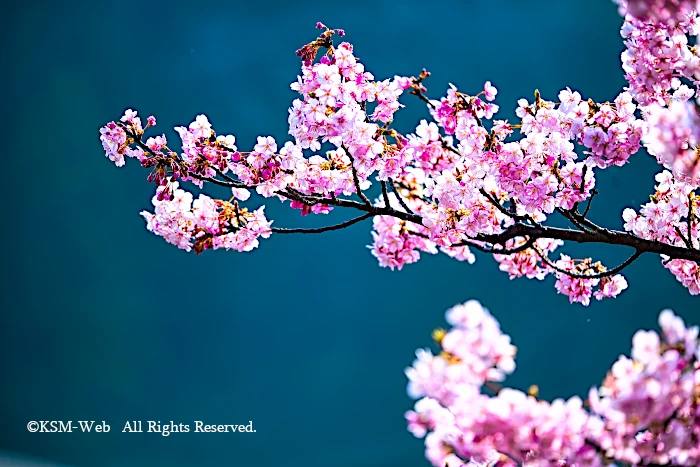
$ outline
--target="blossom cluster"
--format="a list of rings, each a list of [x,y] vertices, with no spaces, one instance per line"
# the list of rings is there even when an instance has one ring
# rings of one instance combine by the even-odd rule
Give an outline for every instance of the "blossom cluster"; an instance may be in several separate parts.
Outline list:
[[[629,15],[639,20],[648,22],[675,25],[685,22],[698,8],[700,4],[697,0],[612,0],[619,5],[619,12],[621,16]]]
[[[623,210],[624,228],[639,237],[691,248],[700,248],[700,198],[694,192],[695,186],[674,179],[673,175],[668,170],[656,175],[656,191],[651,197],[650,202],[644,205],[638,212],[630,208]],[[700,294],[700,266],[695,262],[687,260],[666,258],[663,264],[693,295]],[[695,219],[694,223],[689,219]]]
[[[371,247],[372,253],[379,261],[380,266],[400,269],[406,264],[414,263],[420,259],[420,251],[433,254],[437,253],[437,249],[433,243],[426,239],[414,234],[408,223],[390,216],[376,216],[373,221],[373,234],[374,241]]]
[[[187,251],[194,249],[200,252],[206,249],[233,249],[237,251],[250,251],[258,246],[258,237],[267,238],[271,234],[270,223],[264,216],[264,206],[250,213],[246,208],[240,209],[237,204],[213,199],[201,193],[194,201],[191,193],[178,188],[178,182],[174,182],[169,186],[159,187],[157,195],[153,199],[154,212],[144,211],[140,214],[146,219],[148,230],[164,238],[167,242]],[[164,199],[162,195],[167,189],[172,195]]]
[[[696,0],[614,0],[620,5],[620,13],[626,18],[621,32],[626,48],[622,55],[622,62],[630,92],[641,106],[646,119],[650,124],[650,131],[644,144],[652,155],[656,155],[660,163],[673,171],[675,175],[697,184],[700,180],[700,158],[696,151],[700,121],[697,104],[690,99],[698,97],[698,87],[700,76],[700,55],[696,46],[692,45],[700,31],[700,23],[697,16],[700,3]]]
[[[564,243],[558,240],[544,239],[537,239],[532,247],[514,254],[507,255],[495,254],[494,258],[500,263],[500,270],[508,273],[510,278],[524,277],[542,280],[549,274],[553,274],[556,278],[555,287],[557,292],[568,297],[571,303],[577,302],[587,306],[590,302],[591,297],[601,300],[607,297],[615,297],[628,287],[626,279],[620,274],[600,276],[608,270],[599,262],[593,262],[589,259],[581,260],[575,260],[562,253],[559,260],[553,261],[546,260],[549,254]],[[522,238],[517,238],[505,244],[509,248],[515,248],[523,245],[527,242]]]
[[[649,131],[644,140],[645,147],[650,154],[655,156],[660,163],[671,170],[680,179],[693,184],[700,180],[700,151],[696,148],[700,147],[700,117],[694,103],[674,100],[666,107],[655,104],[646,109]]]
[[[388,123],[392,121],[395,112],[401,107],[397,98],[411,85],[408,78],[399,76],[381,81],[375,80],[373,74],[367,71],[354,55],[352,43],[343,42],[329,54],[322,57],[318,63],[306,62],[302,65],[302,73],[290,87],[301,95],[302,99],[295,99],[289,111],[289,134],[294,137],[296,146],[303,149],[319,150],[322,143],[328,142],[342,151],[342,155],[350,158],[361,186],[368,186],[367,179],[376,172],[380,181],[399,174],[413,159],[412,149],[397,146],[388,148],[383,130],[377,122]],[[347,178],[341,178],[338,183],[327,183],[319,193],[346,192],[352,187],[343,182]],[[334,32],[329,30],[320,37],[330,36]],[[346,163],[342,166],[348,171],[350,164]],[[368,111],[369,106],[373,106],[373,112]]]
[[[695,466],[700,463],[700,348],[697,326],[689,328],[669,310],[664,310],[659,317],[662,336],[653,331],[637,331],[632,342],[631,358],[620,356],[600,388],[592,388],[585,403],[579,396],[549,402],[538,399],[535,386],[527,393],[497,384],[515,369],[515,348],[492,315],[474,299],[447,311],[446,318],[452,329],[435,331],[434,336],[441,350],[437,355],[426,349],[417,350],[417,360],[406,371],[409,395],[417,401],[413,410],[406,413],[408,428],[417,438],[425,437],[426,457],[437,467],[461,467],[471,458],[472,463],[496,459],[491,465],[540,467],[569,466],[602,466],[617,462],[639,465],[656,464],[660,465]],[[487,395],[482,389],[496,391],[494,396]]]
[[[635,1],[627,3],[620,0],[622,13],[627,13],[621,33],[625,41],[626,50],[622,54],[622,63],[629,85],[629,90],[638,102],[644,106],[654,103],[665,105],[669,99],[689,99],[695,92],[682,82],[681,78],[693,80],[700,75],[700,58],[695,52],[695,48],[689,44],[688,35],[694,36],[698,35],[697,9],[687,1],[675,2],[666,0],[654,2]],[[644,15],[639,5],[654,3]],[[683,4],[674,9],[673,3]],[[663,12],[664,8],[658,8],[659,4],[667,9]]]
[[[588,397],[591,411],[601,417],[606,426],[596,441],[608,456],[632,465],[647,463],[682,465],[700,465],[700,351],[697,326],[687,328],[682,319],[669,310],[663,310],[659,316],[659,322],[662,332],[661,336],[653,331],[639,331],[633,336],[631,358],[622,355],[614,364],[600,388],[592,388]]]
[[[132,147],[131,144],[135,141],[131,138],[128,138],[123,126],[119,125],[114,122],[111,122],[100,130],[100,138],[106,155],[117,167],[121,167],[125,165],[125,160],[124,156],[135,158],[143,164],[145,161],[145,153],[141,147]],[[127,124],[132,131],[134,135],[141,136],[144,132],[140,118],[134,110],[127,109],[121,119],[121,122]],[[147,120],[147,126],[155,126],[156,122],[155,117],[149,116]]]
[[[128,109],[119,122],[110,122],[99,130],[106,156],[121,168],[129,156],[151,170],[149,181],[156,183],[158,202],[173,202],[177,181],[190,182],[202,188],[207,182],[230,187],[239,201],[245,201],[253,190],[264,198],[276,198],[304,214],[326,214],[336,207],[348,207],[374,214],[371,251],[381,266],[399,269],[418,260],[422,254],[442,252],[458,260],[474,262],[473,248],[491,253],[509,277],[543,278],[554,275],[556,291],[587,306],[592,298],[614,297],[627,288],[626,278],[590,258],[575,259],[562,252],[557,259],[548,257],[564,243],[556,237],[509,234],[517,227],[540,229],[552,215],[562,216],[575,228],[592,236],[606,232],[586,219],[600,170],[625,165],[643,146],[673,173],[672,183],[682,183],[690,199],[698,185],[700,118],[692,101],[693,85],[700,59],[686,39],[697,32],[696,14],[688,2],[619,1],[621,10],[627,15],[623,29],[626,47],[623,63],[630,85],[609,102],[596,102],[567,87],[552,101],[535,92],[534,100],[519,99],[514,123],[496,118],[498,89],[488,80],[477,93],[467,94],[452,84],[441,99],[428,99],[424,83],[429,74],[425,69],[418,77],[376,78],[354,54],[352,43],[333,44],[333,38],[345,32],[318,24],[320,36],[297,51],[302,60],[301,73],[290,87],[299,94],[288,111],[289,141],[281,142],[270,136],[259,136],[251,151],[239,151],[234,135],[217,135],[206,115],[198,115],[191,124],[175,128],[182,141],[182,153],[170,149],[165,135],[144,138],[144,131],[156,123],[152,116],[144,128],[136,112]],[[167,204],[163,221],[149,223],[149,230],[180,246],[195,245],[200,235],[212,239],[205,249],[216,248],[223,236],[247,237],[245,225],[231,223],[231,202],[216,200],[219,211],[225,213],[219,232],[190,226],[185,208],[174,222]],[[626,229],[635,235],[674,247],[693,249],[699,244],[697,215],[693,209],[677,209],[662,219],[664,234]],[[408,134],[401,133],[392,125],[404,93],[411,93],[426,104],[433,121],[423,120]],[[700,273],[697,262],[673,258],[665,264],[691,292],[696,294]],[[246,252],[276,229],[267,228],[253,234],[250,241],[224,244]],[[382,195],[371,201],[365,192],[382,189]],[[672,232],[686,225],[685,240]],[[237,219],[246,217],[236,201]]]
[[[569,210],[590,197],[595,185],[594,167],[601,168],[624,165],[632,154],[639,151],[647,123],[634,116],[635,106],[629,93],[623,91],[613,102],[600,105],[582,99],[579,93],[566,88],[559,93],[560,104],[543,100],[538,94],[533,104],[522,98],[517,112],[524,137],[516,141],[505,142],[513,127],[505,122],[495,121],[489,134],[484,123],[493,117],[494,106],[477,97],[464,95],[452,87],[440,102],[432,102],[431,108],[437,123],[422,121],[409,140],[422,164],[405,174],[413,186],[418,179],[423,188],[418,196],[408,196],[415,202],[414,211],[420,213],[426,232],[418,231],[449,253],[450,248],[464,248],[464,240],[483,234],[499,234],[512,223],[515,216],[527,216],[541,222],[557,209]],[[551,251],[562,243],[541,238],[534,247],[515,254],[494,256],[511,278],[526,276],[542,279],[551,272],[557,277],[556,289],[576,302],[588,304],[592,295],[599,299],[616,296],[628,286],[621,275],[602,278],[571,277],[567,272],[578,276],[595,275],[607,270],[601,264],[590,261],[572,261],[564,255],[553,267],[545,262],[540,253]],[[402,222],[375,221],[374,242],[386,243],[388,225],[396,226]],[[573,142],[588,148],[586,161],[579,161]],[[419,256],[415,248],[410,248],[403,264],[415,262]],[[456,138],[457,148],[450,150],[452,141],[441,137],[439,127]],[[498,208],[502,201],[509,201],[516,209],[511,215]],[[489,82],[483,92],[486,99],[493,99],[497,91]],[[506,243],[508,249],[526,243],[524,238]],[[400,259],[380,264],[398,267],[402,266]],[[424,251],[432,251],[431,245],[421,242]]]

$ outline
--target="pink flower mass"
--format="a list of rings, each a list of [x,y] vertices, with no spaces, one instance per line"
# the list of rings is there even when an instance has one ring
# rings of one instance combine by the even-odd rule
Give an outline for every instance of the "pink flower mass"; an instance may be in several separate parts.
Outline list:
[[[613,298],[631,287],[621,272],[644,254],[654,254],[692,296],[700,294],[700,70],[698,2],[678,0],[615,0],[623,17],[621,65],[628,84],[607,102],[597,102],[568,87],[549,97],[539,94],[510,103],[517,117],[513,122],[499,118],[498,89],[489,80],[472,94],[451,84],[440,98],[429,97],[426,86],[430,73],[378,78],[359,61],[350,42],[333,42],[346,33],[318,23],[319,37],[297,50],[302,70],[290,87],[298,94],[288,110],[289,139],[262,134],[240,151],[234,135],[218,135],[205,114],[175,129],[181,140],[181,152],[170,149],[165,135],[143,136],[157,121],[149,115],[145,128],[134,109],[99,129],[106,156],[119,168],[131,157],[151,171],[147,178],[157,186],[152,209],[142,212],[148,230],[181,249],[198,253],[218,249],[251,251],[272,234],[327,232],[372,219],[370,252],[382,267],[399,270],[426,255],[442,253],[472,265],[480,252],[491,256],[510,278],[551,279],[557,293],[585,306],[594,301]],[[407,370],[409,395],[419,400],[406,416],[410,432],[425,439],[426,456],[436,467],[475,466],[700,466],[700,356],[697,327],[688,327],[668,309],[658,316],[662,333],[641,330],[634,335],[630,357],[621,356],[600,386],[592,388],[586,400],[577,397],[547,402],[530,393],[504,387],[501,382],[514,371],[516,350],[493,316],[475,300],[448,310],[449,331],[435,331],[439,354],[419,349],[414,365]],[[595,208],[596,182],[609,168],[625,166],[646,152],[660,164],[654,180],[640,180],[649,185],[649,202],[622,209],[618,229],[598,225],[588,216]],[[262,198],[275,198],[306,215],[355,210],[358,215],[341,223],[318,228],[281,228],[265,217],[265,206],[249,207]],[[613,245],[631,251],[627,260],[610,267],[593,258],[575,258],[565,250],[571,243]],[[392,125],[398,111],[410,104],[424,105],[431,116],[403,134]],[[232,190],[228,201],[186,191],[187,181],[203,190],[214,184]],[[566,223],[567,227],[555,227],[550,219]]]
[[[576,396],[549,402],[538,399],[535,386],[527,393],[503,386],[501,382],[515,370],[515,348],[494,317],[478,301],[472,300],[447,310],[446,317],[452,328],[448,330],[439,329],[432,333],[441,351],[435,355],[427,349],[417,350],[416,361],[405,371],[409,381],[408,394],[417,401],[413,410],[406,413],[409,431],[419,438],[425,438],[426,457],[436,467],[473,465],[546,467],[631,465],[636,466],[700,466],[700,348],[697,326],[689,327],[670,310],[661,311],[658,322],[662,332],[640,330],[633,335],[631,357],[620,356],[600,386],[591,388],[585,401]]]

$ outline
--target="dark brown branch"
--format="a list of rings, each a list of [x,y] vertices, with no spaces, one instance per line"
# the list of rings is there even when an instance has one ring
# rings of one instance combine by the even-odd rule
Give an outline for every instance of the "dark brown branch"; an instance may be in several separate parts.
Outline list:
[[[560,208],[556,208],[558,212],[559,212],[566,217],[575,225],[583,230],[587,227],[589,229],[602,234],[606,235],[610,235],[610,232],[606,229],[599,226],[588,219],[584,215],[577,213],[577,206],[571,210],[565,210]],[[589,205],[586,210],[587,213]]]
[[[687,247],[687,248],[692,249],[692,245],[690,242],[689,238],[686,238],[683,234],[678,226],[674,226],[674,228],[676,232]]]
[[[422,81],[431,74],[426,70],[424,68],[418,78],[413,77],[411,78],[412,84],[412,90],[408,93],[415,95],[420,99],[433,108],[435,108],[435,104],[423,93],[428,90],[423,86]]]
[[[371,203],[361,189],[360,184],[359,178],[356,169],[354,165],[355,160],[348,150],[345,151],[349,158],[351,162],[351,170],[355,187],[357,194],[364,203],[371,206]]]
[[[586,207],[581,216],[585,218],[588,215],[591,205],[593,198],[599,193],[597,189],[593,189],[591,196],[588,200]]]
[[[454,147],[447,142],[442,136],[443,135],[439,135],[439,138],[442,144],[442,148],[450,151],[457,155],[460,155],[459,151]]]
[[[415,95],[421,100],[423,101],[430,106],[430,107],[435,108],[435,104],[430,101],[430,99],[421,92],[419,91],[413,90],[408,93]]]
[[[342,229],[374,216],[372,213],[367,213],[339,224],[317,228],[271,228],[272,232],[282,234],[302,233],[307,234],[313,234]]]
[[[497,249],[491,248],[490,253],[501,255],[509,255],[521,252],[531,248],[535,242],[535,238],[528,238],[525,243],[517,247],[512,248],[508,249]]]
[[[214,168],[215,172],[231,184],[233,188],[251,188],[242,182],[234,179],[230,177],[222,172],[217,168]]]
[[[480,251],[491,254],[506,255],[510,255],[524,251],[530,248],[534,245],[535,239],[530,238],[523,244],[510,249],[502,248],[498,249],[491,246],[483,245],[479,244],[467,239],[464,239],[458,243],[443,248],[451,248],[467,246],[472,247]],[[429,239],[429,236],[418,232],[412,232],[411,230],[410,234],[419,237]]]
[[[389,186],[392,191],[395,195],[398,201],[401,206],[406,212],[406,213],[415,214],[407,205],[402,198],[402,197],[399,193],[392,179],[389,179]]]
[[[507,216],[517,221],[529,221],[532,225],[539,226],[541,225],[533,219],[529,214],[521,215],[517,215],[516,210],[515,202],[511,197],[510,201],[511,203],[510,210],[506,209],[496,198],[495,195],[490,194],[486,192],[482,187],[479,191],[484,196],[501,212]]]
[[[515,214],[507,210],[494,196],[487,192],[483,188],[479,188],[479,192],[489,200],[491,204],[492,204],[503,214],[516,220],[524,220],[528,218],[528,216],[523,216]]]
[[[598,190],[594,189],[590,197],[587,202],[586,208],[582,214],[578,212],[579,202],[575,203],[573,208],[569,210],[565,210],[561,208],[556,208],[558,212],[559,212],[577,227],[585,232],[589,229],[605,234],[608,232],[607,229],[600,227],[591,221],[586,217],[590,209],[594,196],[598,194]],[[583,194],[585,190],[585,178],[589,167],[585,165],[582,171],[582,182],[578,188],[580,193]]]
[[[582,231],[588,233],[594,233],[594,231],[590,230],[579,221],[576,217],[573,212],[557,207],[556,210],[558,212],[566,218],[573,224]]]
[[[582,172],[581,183],[580,188],[579,186],[579,191],[582,195],[584,193],[585,189],[586,180],[585,180],[588,169],[588,165],[584,165]]]
[[[496,395],[498,395],[501,390],[503,389],[503,386],[499,383],[491,381],[485,381],[484,386],[491,391]]]
[[[246,186],[245,184],[233,181],[233,182],[219,180],[200,176],[200,175],[192,173],[188,173],[187,175],[198,180],[208,182],[220,186],[230,188],[246,188],[250,189],[251,187]]]
[[[291,187],[287,187],[287,189],[279,192],[278,193],[290,199],[298,201],[308,206],[313,206],[320,203],[325,204],[322,199],[317,197],[312,199],[312,195],[305,195],[295,189]],[[336,197],[335,202],[339,201]]]
[[[689,260],[700,264],[700,251],[642,238],[626,232],[607,230],[605,234],[597,232],[589,233],[575,230],[544,226],[532,226],[525,224],[519,223],[509,227],[503,232],[499,234],[479,234],[473,239],[495,244],[503,244],[508,240],[520,236],[526,236],[532,238],[540,238],[555,239],[580,243],[600,243],[633,247],[641,253],[653,253],[670,256],[676,259]]]
[[[535,239],[530,238],[523,244],[517,247],[511,248],[510,249],[504,248],[499,249],[491,247],[487,247],[482,245],[477,244],[468,240],[463,240],[457,244],[452,246],[469,246],[474,248],[480,251],[485,252],[491,254],[506,255],[510,255],[518,253],[526,250],[530,248],[534,245]]]
[[[387,183],[384,181],[380,181],[383,198],[386,207],[390,207],[390,202],[387,190]]]
[[[692,236],[693,225],[694,215],[694,195],[692,191],[688,197],[689,204],[689,208],[687,226],[687,237],[690,243],[689,248],[695,248]]]

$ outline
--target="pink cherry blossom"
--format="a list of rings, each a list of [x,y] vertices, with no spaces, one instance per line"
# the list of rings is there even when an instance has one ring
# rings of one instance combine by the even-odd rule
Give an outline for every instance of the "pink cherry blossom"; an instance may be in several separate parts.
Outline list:
[[[489,101],[493,101],[495,98],[497,93],[497,89],[492,85],[490,81],[487,81],[484,86],[484,92],[485,98]]]
[[[167,143],[167,140],[164,134],[163,136],[158,136],[154,138],[150,138],[146,141],[146,145],[151,151],[155,152],[159,151],[165,147]]]
[[[119,126],[118,126],[112,122],[110,124],[100,129],[100,138],[107,157],[114,162],[117,167],[121,167],[125,165],[124,152],[126,149],[125,145],[127,138],[126,132]]]

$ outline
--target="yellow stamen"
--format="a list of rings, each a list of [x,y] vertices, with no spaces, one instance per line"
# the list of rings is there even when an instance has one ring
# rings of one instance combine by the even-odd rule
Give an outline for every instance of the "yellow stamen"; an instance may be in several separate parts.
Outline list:
[[[446,330],[441,328],[436,328],[432,333],[432,337],[435,342],[439,345],[441,345],[441,343],[447,332]]]
[[[539,389],[538,385],[534,384],[528,388],[528,395],[534,398],[537,398],[539,393]]]

